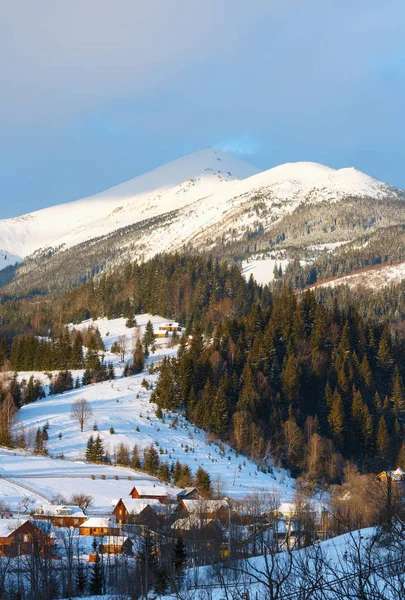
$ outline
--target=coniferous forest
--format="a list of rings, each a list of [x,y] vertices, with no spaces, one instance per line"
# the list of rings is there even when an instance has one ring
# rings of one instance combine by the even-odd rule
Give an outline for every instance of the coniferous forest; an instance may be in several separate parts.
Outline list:
[[[110,367],[100,360],[98,353],[104,348],[97,328],[91,326],[83,333],[65,328],[64,324],[101,316],[133,318],[134,313],[153,312],[178,320],[186,329],[176,358],[165,358],[160,366],[160,378],[152,398],[162,409],[184,409],[189,420],[226,441],[264,466],[275,460],[297,474],[304,473],[314,481],[339,481],[346,460],[353,460],[362,471],[376,471],[399,462],[405,466],[405,449],[402,445],[405,399],[403,386],[405,349],[404,341],[395,329],[359,312],[350,299],[307,291],[300,295],[288,287],[262,288],[251,279],[246,283],[238,266],[212,259],[175,254],[156,257],[146,263],[125,265],[120,273],[107,273],[57,297],[13,300],[5,299],[0,309],[3,338],[0,347],[0,362],[13,370],[60,370],[60,375],[52,383],[54,391],[69,389],[67,370],[85,368],[84,384],[114,377]],[[20,334],[22,326],[31,333]]]

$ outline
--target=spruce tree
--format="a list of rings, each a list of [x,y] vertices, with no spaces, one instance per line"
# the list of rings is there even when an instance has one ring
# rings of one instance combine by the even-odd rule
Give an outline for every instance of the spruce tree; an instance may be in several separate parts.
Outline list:
[[[386,422],[383,415],[381,416],[378,424],[376,440],[377,450],[380,457],[384,460],[388,461],[389,455],[390,446],[388,430]]]
[[[195,479],[195,484],[197,489],[201,495],[205,496],[209,496],[212,494],[211,479],[209,473],[201,467],[199,467],[196,472]]]
[[[330,430],[332,437],[340,449],[343,443],[344,419],[345,419],[343,403],[339,393],[336,389],[332,396],[331,404],[331,408],[328,417],[328,422]]]
[[[136,344],[132,365],[132,372],[133,374],[137,374],[143,371],[145,362],[144,353],[143,347],[140,339],[138,339],[136,343]]]
[[[99,554],[97,552],[95,561],[93,564],[93,566],[90,578],[89,588],[89,592],[93,595],[101,595],[103,592],[103,576],[102,567]]]

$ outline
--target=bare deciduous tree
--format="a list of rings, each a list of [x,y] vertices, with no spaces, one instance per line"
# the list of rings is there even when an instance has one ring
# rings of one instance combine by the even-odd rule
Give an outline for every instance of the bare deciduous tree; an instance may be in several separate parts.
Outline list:
[[[71,418],[79,423],[80,427],[80,431],[83,433],[84,427],[93,414],[91,407],[85,398],[80,398],[74,402],[72,406],[71,413]]]
[[[74,505],[77,506],[83,510],[85,510],[90,506],[93,504],[93,497],[90,495],[83,493],[76,493],[71,496],[70,502]]]
[[[118,350],[119,348],[120,361],[123,362],[125,361],[125,357],[127,350],[128,343],[128,339],[126,335],[120,335],[117,340]]]

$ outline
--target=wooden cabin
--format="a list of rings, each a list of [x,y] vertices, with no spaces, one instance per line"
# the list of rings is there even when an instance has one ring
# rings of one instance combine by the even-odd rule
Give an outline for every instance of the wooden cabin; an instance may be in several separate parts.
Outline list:
[[[170,322],[159,326],[159,331],[174,332],[180,332],[182,329],[180,325],[179,327],[179,324],[174,322]]]
[[[116,520],[119,525],[126,524],[133,524],[138,522],[137,517],[148,507],[155,505],[162,506],[161,502],[157,499],[142,499],[129,497],[127,498],[120,498],[112,512]]]
[[[218,519],[222,522],[227,522],[229,515],[229,507],[226,500],[216,500],[194,499],[183,499],[179,502],[178,511],[180,517],[185,518],[191,515],[197,515],[206,519]],[[236,511],[231,512],[236,516]]]
[[[168,499],[168,494],[166,488],[162,486],[151,483],[149,484],[143,484],[135,485],[131,491],[130,496],[134,499],[158,499],[161,503],[165,503]]]
[[[129,537],[124,535],[119,535],[115,536],[108,536],[99,547],[100,554],[119,554],[132,555],[133,551],[133,544]]]
[[[386,481],[389,477],[393,482],[401,484],[405,483],[405,473],[399,466],[396,470],[392,471],[384,471],[380,473],[376,476],[379,481]]]
[[[155,331],[154,334],[156,338],[156,339],[167,338],[168,336],[168,331],[162,331],[158,330],[160,331]]]
[[[56,527],[78,527],[87,520],[88,517],[84,514],[83,510],[76,506],[58,505],[43,505],[35,512],[34,516],[36,520],[49,521]]]
[[[114,518],[108,517],[90,517],[83,523],[79,527],[79,535],[86,536],[114,536],[120,534],[120,527],[116,522]]]
[[[34,549],[42,554],[52,554],[53,542],[52,538],[48,536],[37,527],[29,520],[20,520],[9,518],[11,519],[0,519],[0,556],[5,556],[12,557],[29,554],[32,554]]]
[[[202,498],[195,487],[187,487],[179,492],[177,495],[177,501],[179,502],[182,500],[191,499],[195,500],[202,499]]]

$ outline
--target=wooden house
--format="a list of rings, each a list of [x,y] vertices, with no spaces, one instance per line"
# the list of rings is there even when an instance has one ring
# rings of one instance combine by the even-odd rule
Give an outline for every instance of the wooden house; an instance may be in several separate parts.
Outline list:
[[[376,476],[379,481],[385,481],[389,478],[394,482],[400,484],[404,484],[405,482],[405,473],[399,466],[396,470],[392,471],[384,471],[380,473]]]
[[[113,517],[90,517],[83,523],[79,527],[79,535],[88,536],[114,536],[120,534],[120,528]]]
[[[101,554],[121,554],[132,555],[133,551],[133,544],[129,537],[125,535],[119,535],[115,536],[107,536],[107,538],[103,540],[103,543],[99,545],[99,550]]]
[[[197,515],[206,519],[217,519],[223,522],[227,522],[229,518],[229,506],[226,500],[187,499],[183,499],[179,502],[178,511],[180,517],[185,518],[191,515]],[[236,512],[232,510],[232,514],[236,516]]]
[[[83,510],[76,506],[58,505],[43,505],[35,512],[34,516],[36,520],[49,521],[56,527],[79,527],[82,523],[86,521],[88,517],[84,514]]]
[[[179,332],[182,330],[181,326],[178,325],[180,324],[173,322],[168,322],[170,323],[163,324],[159,326],[159,331],[174,332]]]
[[[13,557],[33,553],[34,549],[42,554],[52,554],[53,542],[52,538],[48,536],[37,527],[29,520],[20,520],[9,518],[11,519],[0,519],[0,556],[4,556]]]
[[[191,499],[196,500],[201,499],[201,497],[195,487],[187,487],[179,492],[177,495],[177,501],[179,502],[182,500]]]
[[[155,505],[162,506],[161,502],[157,499],[142,499],[129,497],[127,498],[120,498],[112,512],[116,520],[119,525],[126,524],[133,524],[138,522],[137,517],[148,507]]]
[[[148,499],[146,500],[156,499],[160,501],[161,503],[165,503],[168,499],[168,494],[166,488],[162,486],[151,483],[149,484],[139,484],[134,486],[129,495],[134,499]]]
[[[168,331],[163,331],[157,330],[159,331],[155,331],[154,334],[157,339],[166,338],[168,337]]]

